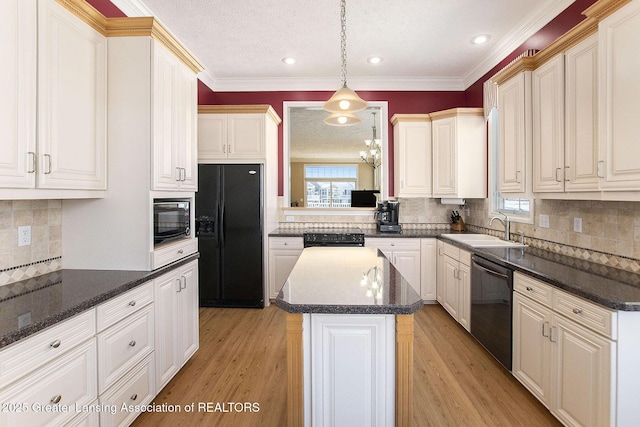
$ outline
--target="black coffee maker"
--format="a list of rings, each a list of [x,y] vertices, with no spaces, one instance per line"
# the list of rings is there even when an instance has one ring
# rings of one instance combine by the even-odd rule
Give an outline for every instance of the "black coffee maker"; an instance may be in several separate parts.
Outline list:
[[[399,202],[395,201],[384,201],[377,204],[377,209],[375,215],[378,224],[377,227],[378,231],[383,232],[393,232],[397,233],[401,231],[401,226],[398,221],[399,219]]]

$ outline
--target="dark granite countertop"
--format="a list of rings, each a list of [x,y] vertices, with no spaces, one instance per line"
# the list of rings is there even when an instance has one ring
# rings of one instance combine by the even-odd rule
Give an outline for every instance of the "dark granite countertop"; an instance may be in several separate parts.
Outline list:
[[[0,298],[0,348],[25,338],[59,322],[71,317],[164,274],[186,263],[198,258],[197,253],[169,265],[153,271],[89,270],[64,269],[27,280],[3,286],[3,292]],[[18,317],[30,312],[30,322],[19,329]]]
[[[472,248],[462,243],[457,242],[444,238],[440,239],[511,269],[539,279],[551,285],[614,310],[629,311],[640,311],[640,275],[623,270],[529,246],[524,248]]]
[[[451,231],[447,229],[403,229],[400,233],[386,232],[380,232],[375,229],[362,229],[366,239],[366,237],[397,238],[435,238],[444,233],[451,233]],[[302,237],[306,229],[302,228],[279,228],[269,233],[269,237]]]
[[[423,306],[423,300],[382,253],[378,249],[362,247],[313,247],[304,249],[301,255],[275,301],[277,306],[290,313],[366,314],[412,314]],[[362,280],[365,274],[369,280]]]

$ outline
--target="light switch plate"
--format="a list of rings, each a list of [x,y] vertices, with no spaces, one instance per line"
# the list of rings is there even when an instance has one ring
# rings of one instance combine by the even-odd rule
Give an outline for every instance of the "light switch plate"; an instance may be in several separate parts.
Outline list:
[[[550,220],[549,215],[542,215],[542,213],[539,217],[539,226],[542,228],[549,228],[550,224]]]
[[[574,218],[574,228],[573,226],[574,232],[581,233],[582,233],[582,218]]]

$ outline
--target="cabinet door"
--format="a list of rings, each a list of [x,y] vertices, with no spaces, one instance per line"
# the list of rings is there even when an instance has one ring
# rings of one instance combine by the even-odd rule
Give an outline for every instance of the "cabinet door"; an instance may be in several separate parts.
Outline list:
[[[551,401],[550,395],[551,391],[551,348],[549,338],[549,333],[551,321],[551,311],[539,304],[514,292],[513,307],[513,359],[512,373],[522,384],[544,404],[548,407]]]
[[[197,141],[197,79],[195,75],[189,68],[182,64],[180,64],[177,83],[180,87],[180,91],[181,95],[178,101],[178,108],[176,108],[176,131],[178,134],[176,138],[180,142],[178,146],[178,152],[177,167],[181,168],[179,178],[179,186],[181,191],[197,191],[197,158],[198,154]]]
[[[554,343],[554,365],[553,369],[554,401],[551,411],[566,425],[596,426],[613,425],[610,413],[611,409],[611,366],[615,352],[615,343],[600,336],[560,316],[554,316],[555,325],[551,333],[550,339]]]
[[[38,21],[38,186],[42,188],[65,189],[106,189],[106,83],[107,45],[106,38],[81,21],[53,0],[39,1]]]
[[[457,170],[456,117],[451,117],[432,121],[432,134],[433,138],[432,142],[433,158],[433,196],[449,196],[457,194]]]
[[[428,197],[432,195],[431,163],[431,122],[407,122],[398,124],[394,127],[395,161],[397,166],[395,170],[395,193],[396,197]]]
[[[414,289],[418,295],[421,295],[420,270],[420,251],[394,251],[392,259],[395,267]]]
[[[441,304],[450,314],[454,319],[458,320],[459,316],[459,300],[460,296],[459,291],[458,268],[459,262],[447,256],[443,256],[443,267],[444,267],[442,299]]]
[[[436,275],[436,299],[440,304],[444,306],[444,292],[446,280],[446,275],[444,249],[444,243],[438,240],[436,244],[436,254],[437,258]]]
[[[155,328],[155,346],[156,376],[156,384],[159,391],[163,388],[178,370],[181,365],[180,356],[178,350],[179,343],[178,338],[178,325],[181,320],[179,317],[179,304],[177,294],[182,284],[179,271],[175,270],[166,274],[155,280],[154,286]]]
[[[565,165],[565,191],[591,191],[599,189],[598,164],[598,55],[598,36],[594,35],[568,50],[565,54]]]
[[[459,263],[457,276],[459,284],[459,302],[458,311],[459,315],[458,320],[461,325],[468,331],[470,331],[471,290],[471,282],[470,267],[461,263]]]
[[[178,188],[179,174],[177,160],[178,144],[174,137],[174,115],[173,111],[175,99],[174,92],[178,59],[170,52],[158,43],[153,43],[153,91],[152,95],[153,121],[153,136],[152,141],[153,163],[153,190],[174,190]]]
[[[421,239],[421,247],[420,254],[421,258],[420,267],[420,273],[421,277],[420,281],[421,295],[422,299],[426,301],[435,301],[437,298],[436,294],[437,284],[437,268],[436,239],[429,238],[431,239]]]
[[[630,70],[640,70],[640,56],[637,52],[640,48],[640,2],[635,1],[628,4],[598,24],[600,43],[599,47],[601,79],[599,100],[600,104],[601,154],[600,160],[604,161],[604,179],[601,184],[604,190],[640,190],[640,145],[637,140],[640,133],[640,103],[640,86],[637,81],[637,74]]]
[[[526,161],[525,163],[528,124],[527,109],[525,103],[529,101],[526,95],[530,90],[526,85],[531,83],[526,72],[509,80],[499,87],[498,97],[499,125],[498,159],[497,164],[498,170],[499,188],[500,192],[524,192],[526,188]]]
[[[37,44],[36,7],[36,0],[11,0],[3,3],[4,10],[0,18],[0,26],[3,30],[0,40],[0,54],[5,63],[0,68],[0,92],[4,95],[0,106],[0,116],[2,120],[0,133],[0,187],[31,188],[35,187],[36,151],[36,49]]]
[[[180,332],[178,337],[180,345],[179,349],[180,367],[194,354],[199,347],[199,310],[198,287],[198,261],[193,261],[181,269],[180,278],[181,282],[180,291],[178,294],[179,304],[179,330]]]
[[[211,160],[219,160],[227,158],[227,117],[223,114],[198,114],[198,159],[202,161]]]
[[[269,296],[272,300],[276,298],[280,290],[286,281],[301,254],[302,250],[296,249],[269,249]]]
[[[228,117],[228,159],[257,159],[265,157],[264,149],[265,133],[265,119],[264,115],[254,114],[230,114]]]
[[[560,54],[534,71],[532,75],[533,119],[533,192],[564,192],[564,186],[564,104],[564,56]]]

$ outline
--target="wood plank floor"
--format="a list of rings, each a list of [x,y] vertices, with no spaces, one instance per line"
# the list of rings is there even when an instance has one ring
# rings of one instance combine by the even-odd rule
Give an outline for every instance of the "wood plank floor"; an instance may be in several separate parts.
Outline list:
[[[155,404],[188,405],[195,403],[196,413],[144,413],[133,423],[135,427],[161,426],[279,427],[286,425],[286,357],[284,312],[273,305],[265,309],[236,309],[200,308],[200,349],[155,399]],[[458,324],[438,305],[428,305],[415,314],[413,426],[560,426],[559,422],[505,370]],[[258,412],[235,412],[228,402],[257,403],[260,407]],[[198,412],[198,405],[208,403],[214,412]]]

